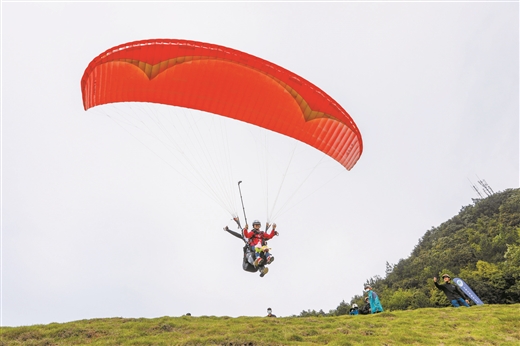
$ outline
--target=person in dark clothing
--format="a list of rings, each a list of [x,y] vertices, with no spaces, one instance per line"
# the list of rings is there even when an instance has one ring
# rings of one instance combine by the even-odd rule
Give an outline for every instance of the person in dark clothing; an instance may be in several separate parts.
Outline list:
[[[433,278],[435,286],[440,290],[444,292],[447,298],[451,303],[454,307],[458,307],[463,306],[470,307],[469,301],[465,296],[460,287],[455,284],[451,283],[451,277],[447,274],[443,274],[442,277],[445,283],[440,285],[437,282],[437,277]]]
[[[368,297],[365,297],[365,305],[360,309],[359,313],[362,314],[370,314],[371,312],[371,308],[370,303]]]
[[[273,314],[272,315],[272,310],[273,309],[269,308],[267,310],[268,315],[265,317],[272,317],[276,318],[277,316]]]

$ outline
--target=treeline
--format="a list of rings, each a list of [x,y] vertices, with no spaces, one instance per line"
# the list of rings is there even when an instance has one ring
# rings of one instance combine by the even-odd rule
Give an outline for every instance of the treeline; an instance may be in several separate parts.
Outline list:
[[[520,189],[509,189],[502,192],[496,193],[484,199],[474,200],[474,204],[463,207],[456,216],[437,227],[427,231],[417,244],[408,258],[402,259],[396,264],[387,264],[386,274],[384,278],[377,276],[370,278],[366,283],[370,284],[378,294],[385,310],[401,310],[431,307],[442,307],[450,305],[444,294],[435,288],[432,280],[434,276],[440,277],[443,273],[462,278],[486,304],[508,304],[520,302]],[[299,316],[331,316],[348,314],[351,304],[355,303],[361,307],[364,303],[362,295],[356,295],[349,303],[341,302],[337,308],[328,312],[310,310],[301,312]]]

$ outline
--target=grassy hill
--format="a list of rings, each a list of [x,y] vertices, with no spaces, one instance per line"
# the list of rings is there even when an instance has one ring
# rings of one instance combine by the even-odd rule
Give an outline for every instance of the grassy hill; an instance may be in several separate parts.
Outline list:
[[[461,277],[486,304],[513,304],[520,303],[520,189],[508,189],[479,200],[475,200],[473,204],[463,207],[458,214],[442,224],[427,231],[417,244],[408,258],[402,259],[395,265],[387,264],[386,278],[374,277],[367,281],[379,295],[384,308],[392,310],[405,310],[417,308],[450,306],[450,304],[443,293],[434,287],[432,278],[447,273],[454,277]],[[362,294],[353,298],[350,303],[364,304]]]
[[[281,318],[241,317],[237,318],[208,316],[196,317],[164,317],[151,319],[139,318],[115,318],[84,320],[66,323],[53,323],[45,325],[0,328],[0,345],[182,345],[373,345],[520,345],[520,304],[513,305],[494,305],[474,306],[470,308],[428,308],[404,311],[385,312],[380,314],[369,315],[321,317],[293,317]]]

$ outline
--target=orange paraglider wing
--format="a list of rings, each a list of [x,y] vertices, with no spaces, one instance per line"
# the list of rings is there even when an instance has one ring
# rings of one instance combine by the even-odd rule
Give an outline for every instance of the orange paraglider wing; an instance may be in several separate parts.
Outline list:
[[[342,107],[322,90],[301,77],[275,64],[243,52],[217,45],[185,40],[159,39],[132,42],[109,49],[94,59],[87,67],[81,81],[82,98],[85,110],[103,104],[119,102],[150,102],[190,108],[213,113],[253,124],[302,141],[328,155],[350,170],[360,158],[363,148],[361,135],[354,121]]]

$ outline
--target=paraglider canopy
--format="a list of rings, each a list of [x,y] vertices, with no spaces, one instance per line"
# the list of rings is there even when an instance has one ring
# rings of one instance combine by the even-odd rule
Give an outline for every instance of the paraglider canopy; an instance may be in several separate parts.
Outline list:
[[[336,160],[349,171],[360,158],[363,148],[361,134],[349,114],[332,98],[319,88],[303,78],[275,64],[243,52],[217,45],[193,41],[170,39],[154,39],[127,43],[110,49],[96,57],[87,67],[81,81],[84,110],[100,105],[119,102],[151,102],[200,110],[243,121],[294,138],[319,150]]]

